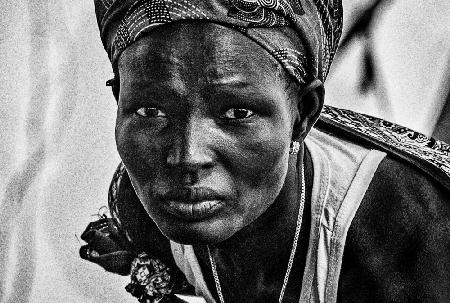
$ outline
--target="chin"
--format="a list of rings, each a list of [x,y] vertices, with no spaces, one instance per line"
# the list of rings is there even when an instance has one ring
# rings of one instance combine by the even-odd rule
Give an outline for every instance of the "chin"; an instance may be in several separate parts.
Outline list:
[[[233,236],[235,232],[233,228],[227,227],[219,222],[207,222],[211,220],[200,222],[174,222],[171,220],[166,220],[161,224],[157,224],[163,235],[172,241],[182,244],[189,245],[213,245],[226,240]]]

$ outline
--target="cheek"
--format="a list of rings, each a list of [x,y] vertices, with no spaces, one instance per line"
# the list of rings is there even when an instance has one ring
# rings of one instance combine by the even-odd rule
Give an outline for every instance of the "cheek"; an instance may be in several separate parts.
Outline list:
[[[269,178],[270,179],[273,174],[277,174],[281,167],[287,162],[286,156],[288,148],[288,142],[284,135],[279,136],[261,137],[256,137],[237,143],[237,148],[234,164],[235,169],[240,171],[243,176],[247,176],[250,182],[248,184],[252,187],[258,187],[263,179]]]
[[[271,128],[270,131],[258,132],[254,132],[252,136],[248,136],[235,143],[234,154],[228,158],[231,160],[229,164],[237,187],[240,203],[241,213],[245,216],[244,220],[247,224],[274,202],[280,191],[283,186],[288,167],[290,136],[289,128],[279,126]]]
[[[122,160],[128,170],[132,172],[134,178],[141,181],[144,177],[148,177],[149,170],[154,172],[160,157],[160,143],[157,136],[152,136],[152,130],[138,123],[131,118],[124,118],[117,116],[115,133],[117,149]]]
[[[151,217],[154,215],[154,210],[150,208],[151,202],[150,197],[148,193],[153,191],[151,187],[162,183],[165,179],[160,168],[161,158],[161,141],[152,129],[133,120],[124,118],[118,117],[116,123],[116,128],[115,133],[117,149],[122,160],[126,167],[133,187],[143,206]]]
[[[288,154],[292,131],[288,116],[279,114],[270,119],[264,120],[246,132],[241,136],[236,136],[233,144],[236,155],[228,158],[232,159],[231,165],[237,170],[240,170],[240,174],[247,177],[249,182],[248,185],[252,187],[259,187],[262,182],[266,184],[268,180],[275,178],[278,179],[279,174],[283,175],[284,168],[287,167]]]

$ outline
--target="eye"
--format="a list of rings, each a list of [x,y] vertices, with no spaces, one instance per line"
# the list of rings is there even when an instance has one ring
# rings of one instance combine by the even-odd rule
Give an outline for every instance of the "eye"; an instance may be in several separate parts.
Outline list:
[[[224,118],[229,119],[243,119],[248,118],[254,115],[255,113],[252,111],[248,109],[242,108],[231,108],[224,113]]]
[[[155,118],[162,117],[166,117],[166,114],[162,111],[157,108],[153,107],[141,107],[135,112],[139,115],[143,117]]]

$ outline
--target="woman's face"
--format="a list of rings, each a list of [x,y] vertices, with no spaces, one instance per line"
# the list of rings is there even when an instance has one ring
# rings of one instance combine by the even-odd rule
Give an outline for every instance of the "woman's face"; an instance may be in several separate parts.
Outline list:
[[[293,123],[291,102],[277,62],[264,50],[239,32],[211,24],[178,24],[164,27],[130,46],[124,51],[119,60],[120,92],[116,125],[116,140],[119,153],[126,167],[135,190],[145,209],[161,230],[169,238],[180,243],[193,244],[216,243],[225,240],[254,221],[274,202],[282,187],[286,176]]]

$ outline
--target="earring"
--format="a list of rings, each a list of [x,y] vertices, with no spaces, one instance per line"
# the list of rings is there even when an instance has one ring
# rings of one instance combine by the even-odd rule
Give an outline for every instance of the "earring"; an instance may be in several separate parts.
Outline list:
[[[289,151],[289,154],[293,155],[298,153],[300,149],[300,143],[297,141],[292,141],[291,144]]]

